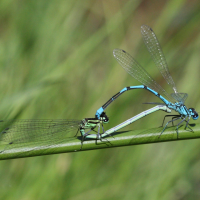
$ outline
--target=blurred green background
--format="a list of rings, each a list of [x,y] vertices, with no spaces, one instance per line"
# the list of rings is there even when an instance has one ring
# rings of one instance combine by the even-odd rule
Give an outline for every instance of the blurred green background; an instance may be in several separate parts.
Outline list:
[[[180,0],[160,1],[156,0],[150,1],[127,1],[107,0],[97,1],[91,0],[79,1],[69,0],[47,1],[31,0],[27,1],[19,0],[0,0],[0,119],[6,119],[15,117],[23,119],[81,119],[87,117],[94,117],[96,110],[102,106],[110,97],[126,86],[140,84],[122,69],[113,57],[112,52],[113,48],[122,48],[128,52],[168,91],[165,82],[152,61],[143,43],[139,28],[143,24],[147,24],[154,30],[160,42],[179,92],[187,92],[189,96],[186,102],[187,107],[195,107],[200,112],[200,104],[198,100],[200,96],[199,84],[200,70],[200,6],[199,1],[189,1]],[[144,145],[47,156],[0,161],[0,199],[19,199],[23,200],[48,199],[68,199],[72,200],[89,199],[153,199],[200,199],[200,140],[189,140],[185,141]],[[158,101],[155,96],[145,91],[132,91],[123,95],[106,110],[111,122],[104,127],[107,129],[151,107],[141,103]],[[158,112],[140,120],[129,126],[126,130],[149,128],[160,126],[165,113]]]

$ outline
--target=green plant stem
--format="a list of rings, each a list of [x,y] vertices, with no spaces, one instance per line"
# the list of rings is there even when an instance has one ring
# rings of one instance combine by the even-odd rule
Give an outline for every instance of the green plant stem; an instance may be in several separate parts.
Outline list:
[[[192,124],[191,128],[195,131],[193,132],[188,129],[186,131],[184,126],[180,126],[178,136],[175,129],[176,127],[168,127],[160,137],[160,134],[163,128],[162,127],[143,130],[136,130],[117,132],[112,137],[108,137],[101,140],[103,141],[88,140],[84,141],[82,149],[80,151],[81,145],[81,137],[75,138],[77,137],[70,138],[70,141],[63,143],[57,144],[53,144],[48,146],[40,147],[33,149],[31,145],[25,144],[23,147],[15,144],[8,150],[4,151],[5,145],[4,147],[0,146],[0,151],[3,151],[0,154],[0,160],[12,159],[17,158],[37,156],[62,153],[83,151],[90,150],[108,148],[135,145],[153,143],[161,142],[174,141],[200,138],[200,124]]]

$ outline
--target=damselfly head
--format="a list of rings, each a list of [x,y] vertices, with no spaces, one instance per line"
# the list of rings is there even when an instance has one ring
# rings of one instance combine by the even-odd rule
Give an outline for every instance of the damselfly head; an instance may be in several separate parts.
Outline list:
[[[189,108],[189,110],[191,113],[192,118],[195,120],[197,120],[199,116],[198,115],[198,114],[195,110],[194,108]]]
[[[103,112],[100,117],[102,118],[100,119],[104,122],[102,123],[108,123],[109,121],[109,119],[105,112]]]

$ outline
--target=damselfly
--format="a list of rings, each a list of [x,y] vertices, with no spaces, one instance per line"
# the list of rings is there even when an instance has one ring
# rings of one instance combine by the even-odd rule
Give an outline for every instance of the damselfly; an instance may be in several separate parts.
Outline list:
[[[180,124],[184,121],[186,121],[186,127],[187,129],[189,121],[191,117],[195,120],[198,119],[198,114],[194,108],[188,108],[183,104],[188,96],[186,93],[178,93],[174,82],[171,76],[163,53],[159,43],[155,34],[151,28],[146,25],[141,26],[141,31],[143,38],[145,44],[154,62],[158,68],[160,72],[169,85],[170,85],[174,92],[170,95],[148,74],[146,70],[135,61],[126,51],[119,49],[115,49],[113,52],[114,56],[118,62],[130,75],[143,84],[144,85],[126,87],[116,94],[105,103],[101,108],[97,110],[96,115],[97,118],[100,118],[102,114],[108,105],[125,92],[129,90],[136,89],[145,89],[152,93],[162,100],[165,103],[152,103],[155,104],[165,105],[169,108],[179,113],[178,115],[168,115],[164,117],[171,116],[172,120],[167,123],[161,133],[162,134],[165,129],[170,122],[174,122],[175,120],[182,119],[177,125],[176,130],[178,135],[178,128]],[[161,97],[160,93],[163,95]],[[165,117],[163,121],[164,124]]]
[[[4,149],[0,153],[4,152],[6,150],[12,149],[13,146],[21,147],[25,147],[28,145],[30,145],[34,151],[34,149],[38,149],[42,146],[49,146],[53,145],[54,146],[65,141],[70,132],[77,130],[76,135],[78,134],[78,131],[80,131],[82,137],[81,144],[82,149],[83,142],[86,138],[101,139],[100,129],[102,126],[103,133],[105,132],[103,128],[103,123],[108,123],[109,120],[105,112],[100,119],[94,118],[85,118],[82,120],[75,120],[59,119],[55,120],[49,119],[41,120],[41,119],[7,120],[0,120],[0,145],[4,145]],[[90,134],[91,131],[97,132],[94,134]],[[96,127],[98,127],[98,131],[95,130]]]

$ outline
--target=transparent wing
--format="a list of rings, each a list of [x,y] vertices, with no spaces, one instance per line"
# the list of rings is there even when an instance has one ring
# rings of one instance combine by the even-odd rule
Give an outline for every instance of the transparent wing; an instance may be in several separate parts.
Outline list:
[[[22,146],[26,146],[26,142],[27,143],[33,147],[38,147],[38,148],[43,145],[54,145],[58,143],[58,142],[62,142],[66,140],[68,133],[75,129],[78,130],[80,123],[81,125],[81,120],[68,120],[64,119],[58,120],[36,120],[32,119],[30,120],[1,120],[0,123],[0,145],[5,145],[5,150],[7,150],[11,148],[16,145],[21,147]]]
[[[114,49],[113,52],[113,54],[115,58],[118,62],[130,75],[141,83],[155,91],[163,95],[168,99],[172,101],[174,101],[168,93],[152,78],[145,69],[136,62],[133,57],[126,52],[126,51],[119,49]]]
[[[142,25],[141,27],[141,31],[143,38],[145,44],[155,64],[158,68],[160,72],[169,85],[171,86],[175,93],[177,93],[177,90],[174,82],[168,68],[167,63],[160,45],[156,36],[152,29],[148,26],[146,25]]]
[[[183,105],[186,99],[187,99],[188,95],[187,93],[172,93],[171,96],[179,102],[182,102]]]

